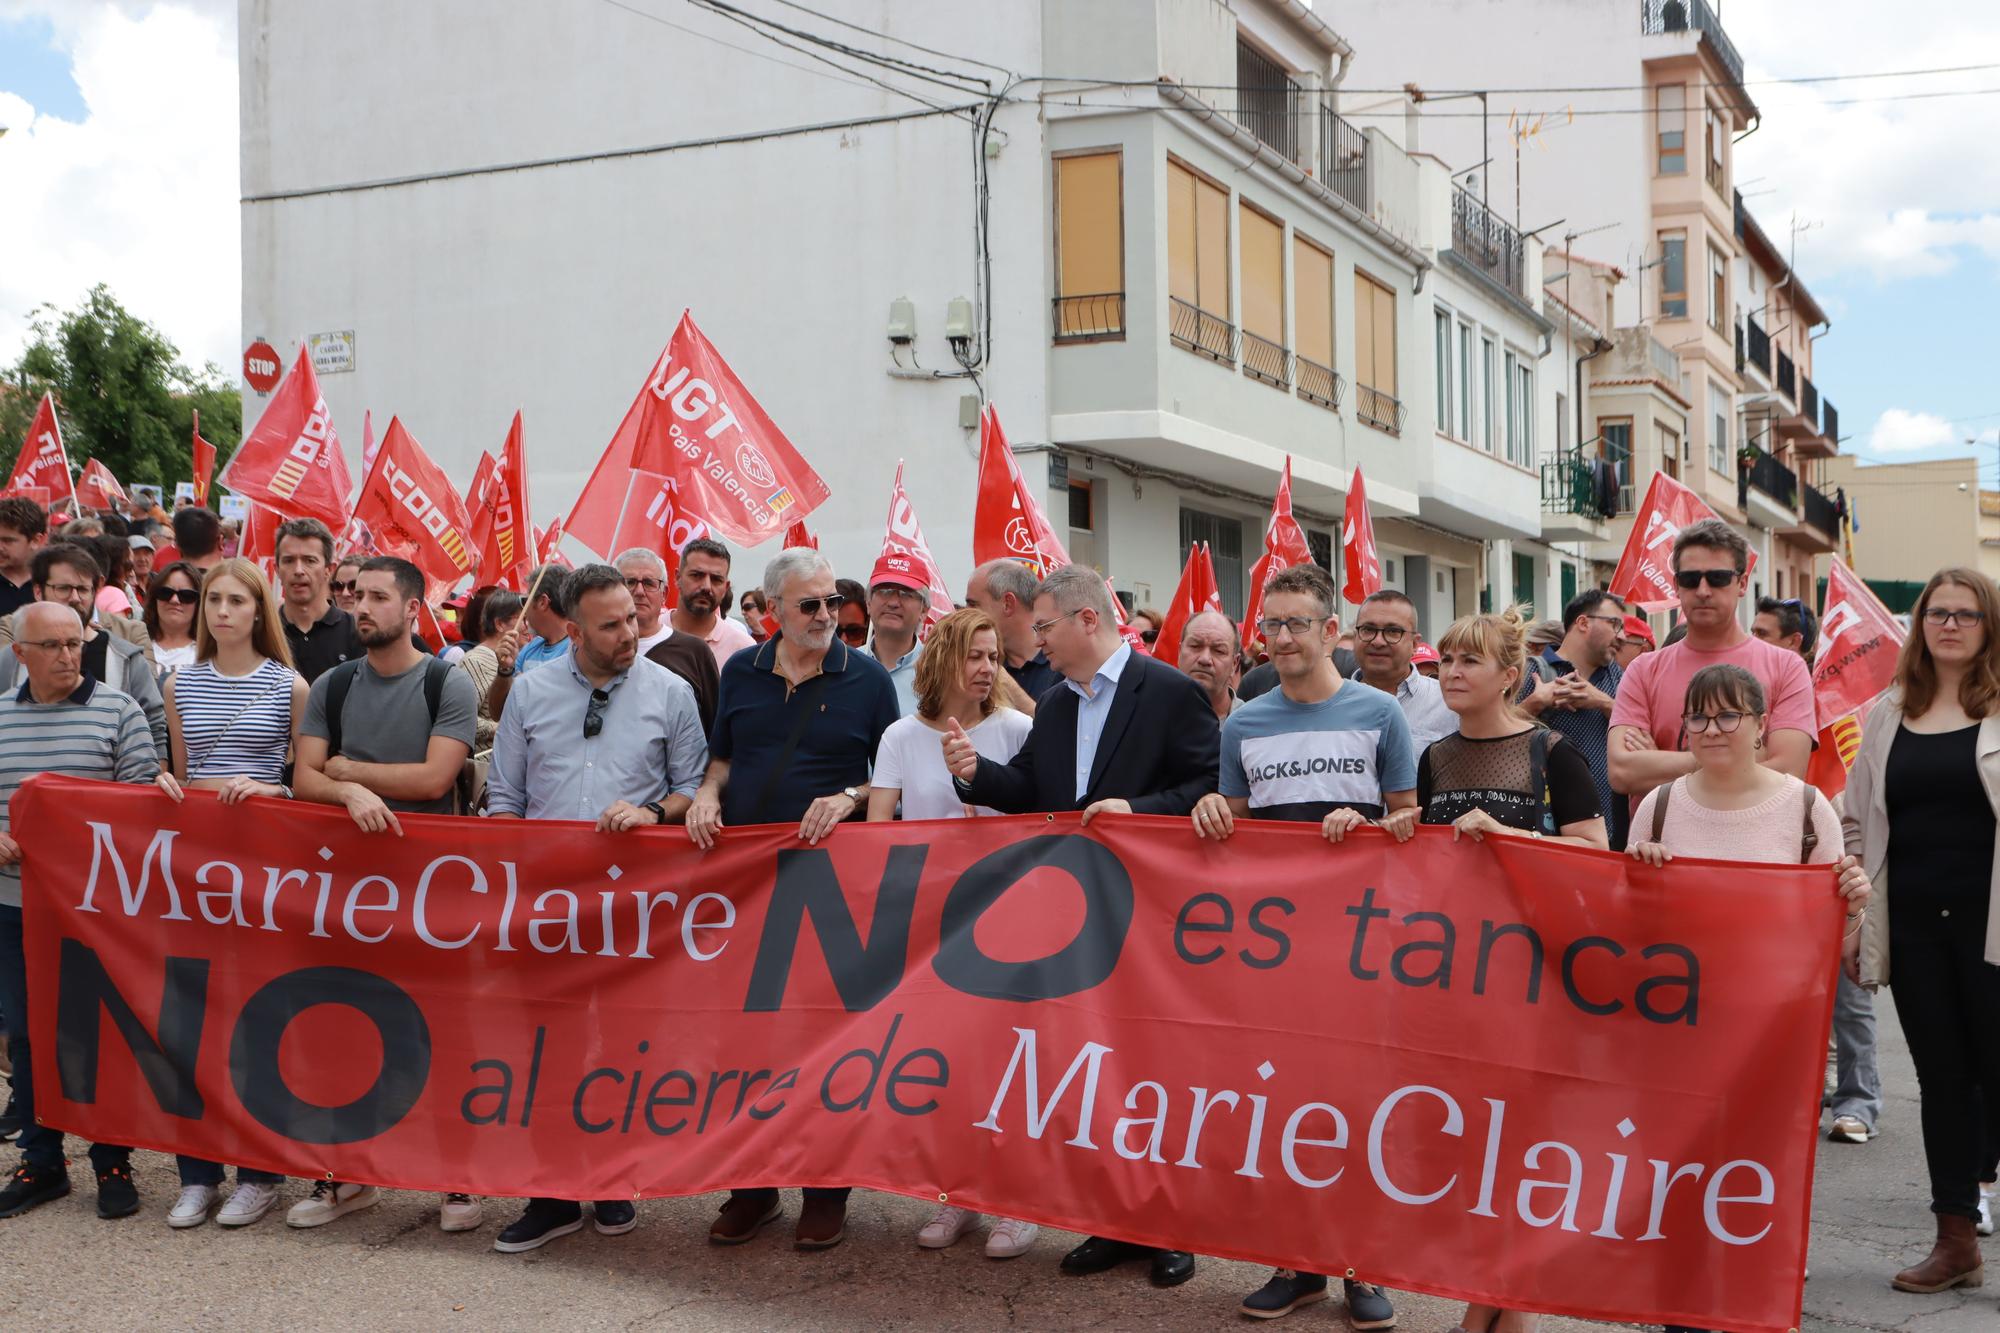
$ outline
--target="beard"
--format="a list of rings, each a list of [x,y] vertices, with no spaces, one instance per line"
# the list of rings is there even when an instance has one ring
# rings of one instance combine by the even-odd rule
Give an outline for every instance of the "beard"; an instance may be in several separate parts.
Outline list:
[[[809,651],[822,651],[830,647],[834,631],[831,625],[822,627],[809,627],[799,631],[795,638],[800,647]]]
[[[707,616],[715,612],[718,603],[717,596],[712,592],[704,589],[683,594],[680,599],[680,608],[700,616]]]
[[[371,649],[389,646],[409,637],[409,628],[407,620],[388,627],[372,621],[365,625],[357,623],[358,638],[364,647]]]

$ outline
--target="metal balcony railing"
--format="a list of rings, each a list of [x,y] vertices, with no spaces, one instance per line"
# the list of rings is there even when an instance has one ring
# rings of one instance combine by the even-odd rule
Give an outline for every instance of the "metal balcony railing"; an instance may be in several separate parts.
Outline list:
[[[1729,39],[1716,12],[1706,0],[1641,0],[1642,33],[1649,35],[1695,31],[1711,44],[1717,57],[1740,86],[1744,75],[1744,61]]]
[[[1178,297],[1170,297],[1170,340],[1175,345],[1226,364],[1234,365],[1237,359],[1237,330],[1228,321]]]
[[[1746,486],[1755,488],[1788,510],[1798,512],[1798,479],[1793,471],[1770,454],[1753,445],[1745,447],[1753,454],[1751,464],[1739,472],[1739,504],[1747,499]]]
[[[1369,143],[1365,134],[1322,103],[1319,109],[1319,171],[1321,182],[1364,214],[1371,210],[1369,171]]]
[[[1243,370],[1246,375],[1284,390],[1291,388],[1292,368],[1292,352],[1283,346],[1246,330],[1241,335]]]
[[[1820,417],[1820,400],[1818,390],[1811,380],[1801,372],[1798,376],[1798,399],[1801,415],[1816,428]]]
[[[1241,40],[1237,47],[1237,120],[1256,137],[1296,163],[1300,158],[1302,138],[1299,113],[1304,109],[1300,86],[1281,66]]]
[[[1125,327],[1125,295],[1121,292],[1069,296],[1060,296],[1053,299],[1054,335],[1055,342],[1086,340],[1123,335]]]
[[[1738,373],[1742,373],[1746,366],[1745,337],[1743,325],[1737,324],[1734,330],[1734,340],[1735,368]]]
[[[1296,394],[1302,399],[1331,410],[1338,410],[1344,393],[1345,383],[1344,378],[1331,368],[1301,355],[1295,355],[1294,360],[1297,378]]]
[[[1807,524],[1827,535],[1830,540],[1838,541],[1840,532],[1838,504],[1811,484],[1804,484],[1803,518]]]
[[[1407,410],[1398,398],[1384,391],[1363,385],[1357,389],[1357,415],[1361,422],[1393,435],[1401,435]]]
[[[1820,433],[1829,442],[1837,445],[1840,438],[1838,427],[1838,412],[1830,400],[1822,400],[1820,419]]]
[[[1600,503],[1591,466],[1573,455],[1563,455],[1543,463],[1541,469],[1541,508],[1546,513],[1576,515],[1600,521],[1613,517]]]
[[[1772,374],[1770,337],[1754,316],[1748,316],[1745,349],[1748,363],[1759,368],[1767,378]]]
[[[1789,354],[1779,351],[1777,357],[1778,366],[1776,378],[1776,387],[1786,397],[1797,401],[1794,361]]]
[[[1462,185],[1453,191],[1452,210],[1452,249],[1525,301],[1525,245],[1520,233],[1495,215]]]

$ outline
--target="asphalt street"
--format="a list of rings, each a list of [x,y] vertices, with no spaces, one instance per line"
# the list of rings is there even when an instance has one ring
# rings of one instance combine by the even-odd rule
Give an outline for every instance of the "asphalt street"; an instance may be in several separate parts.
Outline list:
[[[171,1158],[142,1152],[136,1162],[144,1206],[139,1216],[113,1223],[95,1218],[86,1165],[77,1162],[75,1194],[1,1226],[11,1277],[0,1291],[0,1328],[149,1329],[762,1329],[1248,1328],[1235,1303],[1266,1276],[1252,1265],[1203,1259],[1195,1279],[1175,1291],[1154,1291],[1138,1266],[1090,1279],[1064,1278],[1055,1264],[1076,1238],[1044,1229],[1031,1253],[1005,1263],[985,1259],[976,1236],[945,1252],[920,1251],[911,1240],[929,1208],[916,1200],[856,1192],[845,1245],[817,1255],[794,1252],[787,1223],[740,1249],[720,1249],[705,1242],[717,1196],[642,1203],[638,1230],[617,1238],[584,1230],[522,1257],[494,1253],[490,1242],[518,1205],[489,1199],[480,1231],[446,1236],[436,1228],[436,1197],[391,1191],[379,1206],[310,1232],[286,1228],[279,1210],[249,1230],[170,1230],[163,1221],[176,1191]],[[1822,1146],[1804,1330],[1897,1330],[1909,1333],[1996,1333],[2000,1328],[2000,1269],[1986,1289],[1943,1296],[1904,1296],[1889,1289],[1889,1274],[1926,1252],[1930,1235],[1913,1074],[1889,1003],[1881,1004],[1881,1059],[1890,1101],[1881,1136],[1866,1146]],[[1455,1327],[1460,1307],[1451,1302],[1399,1292],[1400,1329],[1443,1333]],[[1346,1329],[1338,1300],[1306,1308],[1283,1322],[1288,1329]],[[1550,1333],[1605,1326],[1550,1319]],[[304,1193],[294,1181],[285,1202]]]

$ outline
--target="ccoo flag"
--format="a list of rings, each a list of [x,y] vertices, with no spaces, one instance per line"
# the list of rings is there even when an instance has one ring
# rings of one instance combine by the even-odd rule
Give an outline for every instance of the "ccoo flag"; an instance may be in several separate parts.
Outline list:
[[[378,449],[376,464],[364,483],[354,509],[354,518],[367,525],[379,552],[409,560],[425,572],[432,593],[440,595],[476,566],[476,556],[468,535],[471,524],[463,501],[444,474],[393,416]]]
[[[294,367],[277,388],[257,424],[238,447],[220,479],[228,489],[286,517],[316,518],[337,534],[345,529],[351,513],[347,499],[351,484],[346,462],[306,348],[302,344]]]

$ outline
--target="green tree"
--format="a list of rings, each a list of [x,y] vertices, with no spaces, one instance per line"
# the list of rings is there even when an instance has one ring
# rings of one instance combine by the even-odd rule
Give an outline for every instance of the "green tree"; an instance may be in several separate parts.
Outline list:
[[[241,391],[211,362],[196,371],[181,363],[179,350],[160,330],[126,310],[102,283],[72,311],[43,305],[32,318],[33,339],[15,364],[5,370],[0,401],[0,479],[9,475],[43,393],[52,391],[67,454],[76,468],[98,457],[123,484],[158,484],[170,499],[174,484],[192,477],[191,414],[200,412],[203,436],[217,447],[217,474],[241,438]]]

